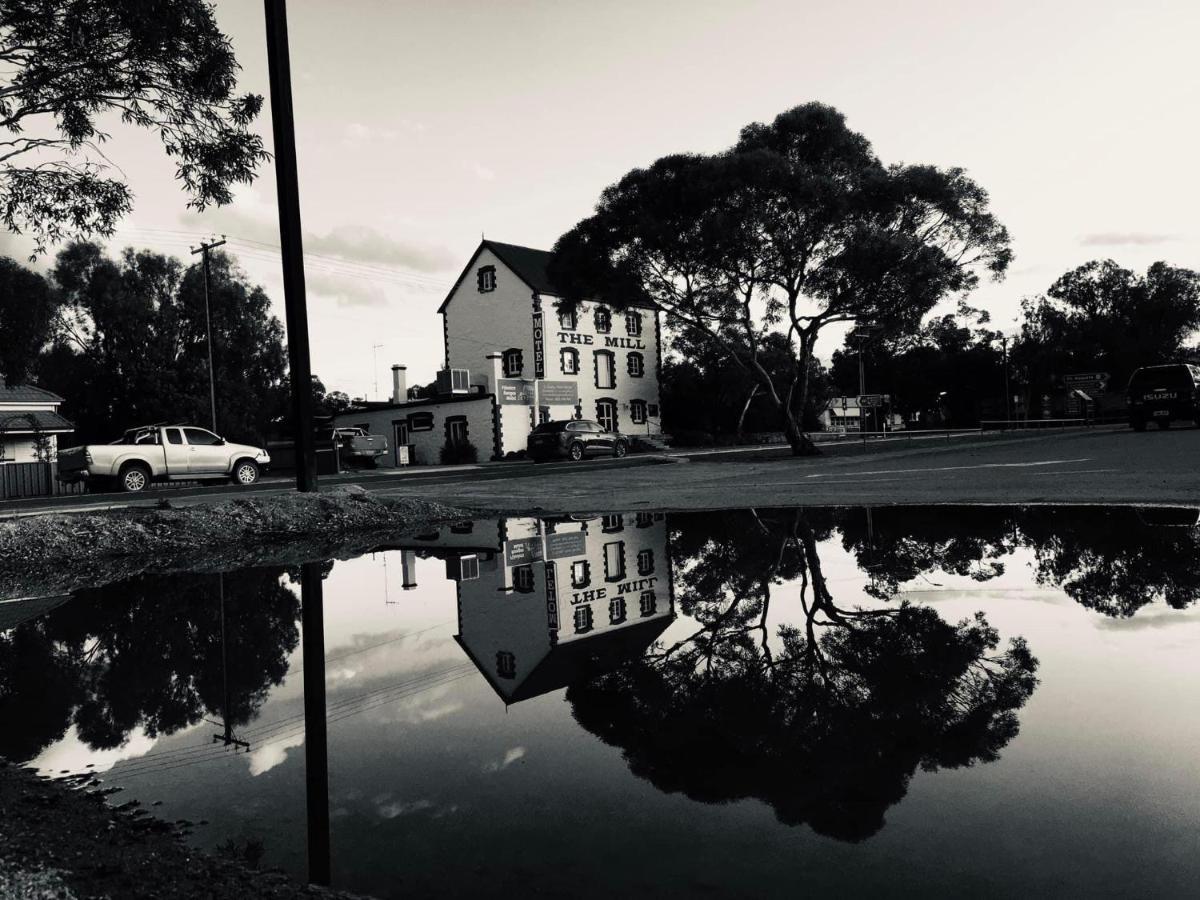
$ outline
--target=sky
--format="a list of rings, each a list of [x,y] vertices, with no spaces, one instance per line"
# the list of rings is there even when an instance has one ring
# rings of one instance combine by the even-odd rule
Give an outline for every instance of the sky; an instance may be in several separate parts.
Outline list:
[[[1091,259],[1108,258],[1139,271],[1157,260],[1200,269],[1200,184],[1194,162],[1200,139],[1200,78],[1193,59],[1200,7],[1194,0],[1006,0],[797,2],[793,0],[556,0],[424,0],[292,0],[289,23],[313,369],[330,388],[367,398],[390,393],[390,364],[406,364],[410,384],[430,382],[442,359],[442,328],[436,310],[481,237],[549,249],[558,236],[591,212],[601,191],[628,171],[672,152],[716,152],[733,144],[742,126],[814,99],[840,109],[884,161],[961,166],[990,193],[993,210],[1012,232],[1016,257],[1005,281],[976,290],[970,302],[991,312],[993,327],[1012,331],[1021,298],[1044,291],[1059,275]],[[222,233],[250,279],[264,286],[284,318],[272,165],[228,207],[195,213],[153,135],[115,125],[106,152],[126,175],[136,194],[135,207],[110,245],[148,247],[186,257],[189,245]],[[256,0],[217,0],[216,15],[242,66],[240,89],[268,95],[263,8]],[[0,253],[28,256],[25,239],[5,237]],[[269,109],[254,125],[272,147]],[[827,358],[841,340],[823,337],[817,354]]]

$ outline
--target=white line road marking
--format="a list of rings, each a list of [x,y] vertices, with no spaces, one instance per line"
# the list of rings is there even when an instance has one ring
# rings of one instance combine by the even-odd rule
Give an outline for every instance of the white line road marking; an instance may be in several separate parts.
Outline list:
[[[1022,468],[1069,464],[1090,461],[1090,458],[1078,458],[1074,459],[1063,459],[1008,463],[991,463],[972,465],[920,468],[893,470],[880,470],[860,472],[845,472],[815,473],[807,475],[806,479],[824,478],[842,476],[888,475],[905,474],[916,474],[951,471],[1002,468]],[[804,482],[788,482],[798,484]]]

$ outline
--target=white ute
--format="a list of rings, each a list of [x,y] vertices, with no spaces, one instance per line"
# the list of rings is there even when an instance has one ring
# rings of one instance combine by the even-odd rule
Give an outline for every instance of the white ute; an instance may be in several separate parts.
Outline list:
[[[58,458],[58,477],[65,482],[87,481],[89,485],[102,486],[114,483],[117,489],[126,492],[141,492],[156,481],[229,480],[241,485],[254,484],[269,465],[271,459],[265,449],[228,442],[211,431],[190,425],[156,425],[129,429],[119,440],[109,444],[87,445],[60,451]]]

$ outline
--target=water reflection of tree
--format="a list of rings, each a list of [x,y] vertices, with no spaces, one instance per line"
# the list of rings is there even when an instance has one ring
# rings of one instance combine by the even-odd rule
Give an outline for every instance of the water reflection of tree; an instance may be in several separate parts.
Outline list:
[[[1037,583],[1058,587],[1081,605],[1110,616],[1127,618],[1151,602],[1163,601],[1173,608],[1182,609],[1200,600],[1200,528],[1187,524],[1195,515],[1171,517],[1166,510],[1144,511],[1126,507],[1017,507],[902,507],[845,510],[838,518],[844,548],[851,552],[868,577],[867,593],[882,599],[892,598],[904,587],[930,572],[945,572],[985,582],[1005,572],[1003,558],[1022,546],[1033,551]]]
[[[700,626],[688,637],[568,691],[577,721],[608,743],[621,747],[632,770],[665,791],[678,791],[703,802],[722,802],[754,796],[770,804],[781,821],[845,840],[862,840],[882,828],[885,810],[903,797],[913,772],[991,761],[1018,731],[1016,712],[1034,690],[1036,662],[1020,637],[1000,651],[998,635],[980,615],[952,626],[930,609],[903,603],[880,609],[845,608],[835,602],[821,567],[817,537],[827,528],[796,512],[784,515],[687,518],[671,533],[681,597]],[[771,588],[786,580],[799,581],[800,624],[770,629]]]
[[[1079,604],[1112,617],[1129,617],[1148,604],[1161,600],[1174,609],[1184,609],[1200,600],[1200,528],[1161,523],[1133,508],[1107,508],[1063,509],[1042,507],[1025,510],[1019,521],[1024,543],[1035,551],[1038,583],[1058,586]]]
[[[217,575],[145,576],[76,594],[71,602],[0,637],[0,757],[29,759],[75,724],[82,739],[93,748],[116,748],[138,727],[150,735],[169,734],[209,716],[243,724],[253,718],[272,685],[279,684],[286,672],[288,654],[297,647],[299,602],[281,580],[281,568],[248,570],[225,576],[225,671],[222,667],[221,606]],[[228,677],[229,709],[225,711],[224,678]]]

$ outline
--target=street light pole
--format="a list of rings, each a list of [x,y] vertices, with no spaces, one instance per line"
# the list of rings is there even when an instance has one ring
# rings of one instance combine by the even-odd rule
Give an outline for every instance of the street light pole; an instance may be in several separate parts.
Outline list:
[[[280,233],[286,319],[295,434],[297,489],[302,492],[316,492],[317,484],[311,382],[311,374],[296,153],[285,0],[264,0]]]
[[[207,353],[208,357],[208,370],[210,385],[210,402],[211,428],[215,434],[217,427],[217,421],[215,403],[215,376],[213,358],[213,346],[211,322],[209,290],[209,251],[226,243],[223,235],[221,241],[202,242],[199,247],[191,250],[192,255],[200,253],[202,257]]]

